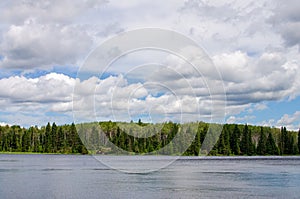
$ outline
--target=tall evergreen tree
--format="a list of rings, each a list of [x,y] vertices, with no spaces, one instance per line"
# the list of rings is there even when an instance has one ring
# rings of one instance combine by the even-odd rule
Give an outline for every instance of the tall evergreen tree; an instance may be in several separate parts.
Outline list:
[[[289,134],[289,142],[288,147],[289,145],[288,149],[289,147],[288,154],[296,155],[298,152],[298,148],[296,144],[295,145],[295,140],[293,135]]]
[[[53,122],[51,132],[51,136],[50,134],[51,140],[51,147],[50,151],[56,153],[57,151],[58,136],[57,129],[57,124],[56,126],[55,122]]]
[[[241,152],[243,155],[247,155],[249,152],[249,138],[248,140],[249,136],[248,126],[247,123],[244,127],[242,137],[240,144],[240,148]]]
[[[279,151],[278,147],[277,147],[274,139],[271,132],[270,132],[267,139],[266,144],[266,154],[264,155],[279,155]]]
[[[27,130],[23,133],[22,138],[22,152],[30,151],[29,150],[31,146],[30,137],[30,135],[29,130]]]
[[[252,137],[251,132],[249,129],[247,123],[244,127],[242,138],[240,145],[241,153],[244,155],[253,155],[255,152],[255,146],[252,141]]]
[[[47,153],[51,151],[52,146],[51,143],[52,145],[51,132],[51,126],[49,122],[48,123],[45,130],[45,136],[44,140],[45,144],[44,148],[44,152],[48,152]]]
[[[59,127],[58,131],[57,132],[57,150],[60,151],[65,148],[65,138],[64,133],[62,127]]]
[[[281,154],[288,154],[289,152],[289,139],[288,134],[286,128],[287,127],[281,127],[281,144],[280,151],[281,149]]]
[[[248,135],[249,143],[249,148],[250,146],[249,150],[248,155],[255,155],[256,151],[256,147],[254,142],[253,144],[252,136],[252,132],[253,131],[249,130],[249,137]]]
[[[265,134],[263,130],[263,127],[261,127],[259,141],[258,140],[257,153],[259,155],[264,155],[266,152],[266,145],[267,139]]]
[[[202,130],[201,125],[203,125],[202,123],[199,123],[198,126],[198,131],[200,131],[200,143],[203,144],[205,138],[208,131],[208,126],[206,123],[205,125],[204,123],[204,127]]]
[[[16,129],[14,127],[12,130],[11,137],[11,141],[10,146],[12,151],[17,151],[18,146],[17,141]]]
[[[218,154],[225,154],[225,147],[224,132],[224,128],[223,128],[218,141],[217,144],[217,148],[216,146],[217,150],[216,148]]]
[[[234,155],[239,155],[240,153],[240,146],[239,148],[240,140],[240,131],[237,124],[236,126],[235,124],[234,130],[231,136],[230,143],[231,150]]]
[[[300,153],[300,130],[299,128],[298,135],[298,140],[297,144],[298,148],[298,152]]]
[[[224,143],[225,147],[224,151],[224,155],[229,155],[231,154],[230,143],[230,136],[229,129],[228,125],[224,125]]]

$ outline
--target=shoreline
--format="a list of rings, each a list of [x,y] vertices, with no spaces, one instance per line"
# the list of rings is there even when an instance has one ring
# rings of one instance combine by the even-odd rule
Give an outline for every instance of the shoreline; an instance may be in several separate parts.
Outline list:
[[[300,159],[300,155],[260,155],[246,156],[248,155],[242,156],[235,156],[237,155],[225,156],[220,155],[212,156],[203,155],[201,156],[190,156],[170,155],[158,155],[134,154],[128,155],[130,154],[94,154],[90,153],[86,154],[74,153],[49,153],[29,152],[0,152],[0,155],[66,155],[87,156],[104,156],[102,157],[109,156],[132,157],[137,156],[158,157],[177,157],[182,160],[261,160],[268,159],[266,160],[277,159],[283,159],[281,160],[288,159]]]

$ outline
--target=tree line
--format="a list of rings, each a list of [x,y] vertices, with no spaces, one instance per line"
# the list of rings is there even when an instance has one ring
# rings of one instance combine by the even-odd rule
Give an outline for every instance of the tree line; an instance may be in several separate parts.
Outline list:
[[[84,126],[78,130],[87,148],[92,151],[99,151],[105,153],[130,154],[141,154],[186,155],[190,156],[209,155],[249,155],[295,155],[300,154],[300,132],[288,131],[285,126],[280,129],[276,128],[258,126],[231,124],[220,125],[218,124],[210,124],[203,122],[195,122],[184,124],[180,124],[169,122],[162,124],[152,124],[142,123],[139,119],[138,123],[106,122],[97,123],[91,128]],[[88,132],[86,129],[94,129]],[[100,139],[100,143],[96,141]]]
[[[122,122],[100,122],[77,124],[65,125],[57,126],[54,122],[51,126],[50,122],[45,126],[41,128],[37,127],[23,128],[19,126],[0,126],[0,151],[5,152],[24,152],[76,154],[77,153],[83,154],[92,153],[117,154],[141,154],[186,155],[190,156],[209,155],[273,155],[298,155],[300,152],[300,132],[288,131],[285,127],[277,128],[254,126],[249,125],[227,124],[223,125],[217,124],[210,124],[203,122],[194,122],[183,124],[169,122],[158,124],[143,123],[140,119],[137,123],[132,122],[128,123]]]
[[[65,153],[63,154],[72,153],[76,153],[87,154],[87,150],[81,141],[78,135],[75,124],[68,125],[58,126],[54,123],[51,125],[49,122],[45,127],[39,128],[38,127],[22,128],[18,125],[10,126],[0,126],[0,151],[5,152],[25,152],[48,153]]]

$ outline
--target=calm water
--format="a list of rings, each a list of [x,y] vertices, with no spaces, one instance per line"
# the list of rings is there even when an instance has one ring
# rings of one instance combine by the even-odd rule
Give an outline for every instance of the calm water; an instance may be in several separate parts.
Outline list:
[[[245,158],[181,158],[167,167],[151,173],[126,173],[115,170],[102,164],[91,156],[55,155],[0,155],[0,198],[94,198],[209,198],[300,198],[300,157],[286,157],[282,158],[268,157],[267,159],[258,157],[249,159]],[[103,159],[105,163],[112,161],[119,161],[119,168],[131,166],[135,169],[140,161],[147,166],[159,162],[169,162],[172,157],[154,156],[138,156],[132,157],[104,156],[98,156],[97,159]]]

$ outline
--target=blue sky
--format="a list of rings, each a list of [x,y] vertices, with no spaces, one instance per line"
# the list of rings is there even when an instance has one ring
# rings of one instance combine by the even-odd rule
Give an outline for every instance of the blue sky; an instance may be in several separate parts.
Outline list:
[[[128,121],[140,118],[144,121],[155,122],[170,120],[181,122],[201,120],[210,121],[213,105],[216,110],[225,110],[213,116],[226,123],[247,123],[256,125],[285,126],[289,129],[296,130],[300,128],[300,56],[299,52],[300,38],[300,6],[297,0],[288,0],[284,4],[278,0],[246,1],[195,0],[157,1],[106,1],[102,0],[80,1],[32,1],[1,1],[0,9],[0,124],[18,124],[23,126],[38,125],[45,125],[48,121],[62,124],[74,121],[115,120]],[[173,31],[196,42],[211,62],[211,66],[197,65],[201,75],[197,75],[190,64],[180,57],[166,51],[156,49],[136,50],[116,59],[104,72],[105,65],[94,71],[84,71],[83,68],[95,51],[105,42],[118,37],[124,32],[150,27]],[[211,93],[213,86],[223,84],[224,93]],[[193,60],[195,52],[189,48],[188,59]],[[216,79],[216,74],[211,71],[212,66],[222,77]],[[143,41],[142,37],[137,37],[135,41]],[[171,46],[179,41],[169,41]],[[145,39],[154,35],[144,35]]]

